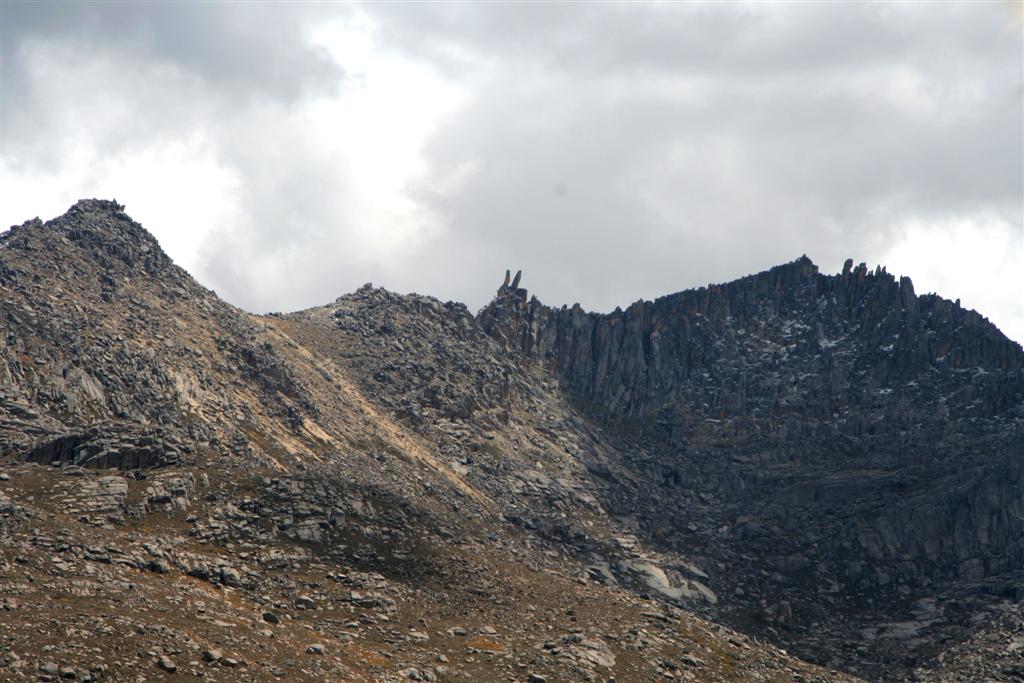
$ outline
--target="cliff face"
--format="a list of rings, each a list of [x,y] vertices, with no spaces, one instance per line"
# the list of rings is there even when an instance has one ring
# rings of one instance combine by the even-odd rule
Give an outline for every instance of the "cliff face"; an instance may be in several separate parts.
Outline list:
[[[909,277],[897,279],[880,268],[872,272],[848,261],[841,275],[823,275],[806,257],[727,284],[708,286],[638,303],[606,315],[584,312],[579,306],[551,308],[528,296],[525,289],[503,286],[478,318],[483,328],[509,346],[543,362],[574,396],[614,419],[669,424],[678,420],[707,419],[734,421],[738,427],[755,425],[757,432],[834,430],[851,436],[890,434],[913,429],[940,429],[951,418],[1021,417],[1024,392],[1024,352],[980,315],[934,295],[917,296]]]
[[[583,411],[622,436],[621,459],[635,478],[612,495],[612,512],[637,514],[650,537],[673,549],[711,547],[734,571],[715,590],[734,593],[751,609],[740,618],[758,618],[778,629],[794,620],[789,612],[827,624],[837,612],[866,614],[882,603],[943,595],[992,594],[1019,598],[1024,558],[1024,352],[983,317],[935,295],[917,296],[910,280],[847,262],[840,275],[823,275],[806,257],[733,282],[677,293],[607,314],[586,313],[579,306],[551,308],[506,282],[478,317],[481,326],[499,341],[545,369]],[[713,517],[722,522],[713,532],[701,530],[699,520]],[[837,639],[817,650],[846,647]]]

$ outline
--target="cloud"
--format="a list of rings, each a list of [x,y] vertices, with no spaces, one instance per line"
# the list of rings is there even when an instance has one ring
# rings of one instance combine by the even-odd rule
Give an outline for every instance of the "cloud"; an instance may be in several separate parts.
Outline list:
[[[448,218],[450,231],[432,254],[456,253],[499,273],[505,264],[526,267],[525,283],[551,303],[578,301],[603,311],[632,300],[741,275],[807,253],[826,269],[837,270],[846,257],[875,262],[906,234],[908,223],[971,223],[995,213],[1012,229],[1020,230],[1022,174],[1020,38],[993,9],[964,4],[923,8],[907,5],[721,6],[684,4],[670,6],[626,5],[576,10],[563,5],[468,9],[385,6],[393,49],[443,65],[451,77],[468,82],[473,98],[433,134],[426,151],[432,178],[473,168],[455,192],[433,192],[428,182],[413,189],[418,199]],[[943,293],[955,298],[956,277],[949,277]]]
[[[282,11],[281,5],[265,4],[147,2],[141,3],[79,2],[74,3],[22,2],[15,0],[6,3],[4,36],[12,43],[4,54],[17,62],[22,49],[34,45],[70,47],[86,58],[99,53],[116,55],[185,72],[241,98],[256,96],[295,101],[314,91],[332,91],[343,74],[330,57],[307,40],[309,28],[325,16],[323,9],[304,2]]]
[[[889,246],[883,258],[892,273],[913,274],[916,292],[946,292],[965,307],[977,309],[1001,326],[1002,331],[1012,339],[1024,340],[1024,251],[1021,230],[998,216],[979,216],[972,220],[933,221],[926,224],[914,221],[906,225],[901,237]]]
[[[1007,249],[1021,233],[1024,178],[1021,33],[1012,12],[991,3],[758,4],[382,3],[368,5],[119,3],[3,3],[3,219],[13,223],[42,212],[58,213],[79,195],[116,196],[161,239],[175,258],[229,300],[252,310],[284,310],[322,303],[369,280],[402,291],[417,290],[479,306],[486,302],[507,267],[525,269],[524,284],[550,304],[580,302],[598,310],[756,271],[807,253],[825,270],[838,270],[846,256],[876,264],[892,258],[925,288],[976,307],[1008,331],[1024,329],[1011,282],[1000,288],[991,274],[1024,271],[1021,250]],[[984,290],[975,286],[987,254],[994,264]]]
[[[352,45],[365,40],[346,7],[311,8],[286,5],[141,5],[75,4],[69,16],[53,6],[17,5],[11,18],[5,2],[4,80],[3,172],[4,218],[13,224],[33,215],[55,216],[80,196],[114,196],[157,236],[175,259],[229,300],[252,310],[284,309],[321,302],[352,288],[353,278],[372,279],[406,257],[430,221],[429,211],[401,196],[405,179],[417,170],[417,144],[457,94],[416,64],[359,53]]]

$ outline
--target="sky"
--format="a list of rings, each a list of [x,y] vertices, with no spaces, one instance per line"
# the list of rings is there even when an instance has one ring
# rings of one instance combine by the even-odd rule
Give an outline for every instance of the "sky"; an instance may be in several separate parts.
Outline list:
[[[917,293],[934,292],[980,311],[1016,341],[1024,341],[1024,19],[1021,2],[525,3],[99,3],[2,0],[0,15],[0,227],[60,215],[80,197],[115,198],[160,241],[172,258],[227,301],[254,312],[287,311],[327,303],[367,282],[401,292],[415,291],[480,307],[492,297],[507,268],[524,270],[522,284],[546,303],[605,311],[687,288],[726,281],[807,255],[825,272],[839,272],[846,257],[913,278]]]

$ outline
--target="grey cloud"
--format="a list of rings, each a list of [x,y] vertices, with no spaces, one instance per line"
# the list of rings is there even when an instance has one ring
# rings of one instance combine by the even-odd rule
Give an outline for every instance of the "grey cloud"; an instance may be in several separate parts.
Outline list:
[[[31,166],[59,166],[73,140],[49,141],[39,132],[69,127],[63,116],[78,115],[73,127],[109,155],[127,146],[152,143],[160,137],[184,137],[216,119],[229,119],[242,109],[272,101],[294,106],[310,96],[327,95],[337,90],[346,74],[324,51],[311,46],[305,34],[326,12],[309,4],[136,2],[12,2],[3,2],[3,113],[7,163]],[[130,103],[130,107],[112,113],[104,107],[110,103]]]
[[[495,64],[535,63],[580,74],[606,76],[617,71],[641,75],[658,72],[709,77],[732,76],[788,77],[827,73],[841,76],[844,70],[952,60],[957,67],[976,60],[1001,62],[1019,43],[1019,28],[1007,8],[979,8],[968,2],[953,2],[926,8],[896,3],[810,3],[795,7],[732,3],[623,3],[603,5],[578,5],[571,3],[537,3],[463,4],[401,3],[369,5],[369,9],[381,20],[380,37],[416,58],[428,59],[450,70],[452,76],[477,74],[477,68]]]
[[[15,59],[24,42],[63,43],[79,45],[91,52],[106,51],[132,59],[172,65],[244,97],[258,94],[293,101],[313,90],[330,90],[336,87],[342,73],[327,55],[309,46],[303,37],[311,22],[324,13],[305,2],[287,6],[270,3],[94,2],[6,2],[4,36],[10,43],[4,53]]]
[[[527,267],[527,283],[552,303],[576,301],[605,310],[632,300],[749,272],[808,252],[826,268],[836,268],[847,255],[870,260],[906,221],[997,212],[1019,230],[1022,177],[1020,40],[993,10],[963,5],[915,10],[893,5],[824,4],[752,11],[746,6],[618,6],[575,11],[564,5],[503,6],[503,10],[391,6],[381,8],[382,34],[415,59],[430,59],[473,84],[474,99],[433,136],[427,157],[440,176],[468,163],[479,169],[456,194],[436,194],[428,183],[410,190],[450,219],[450,233],[433,253],[440,263],[470,254],[496,274],[507,264]],[[926,105],[923,109],[884,88],[903,81]],[[471,290],[449,283],[453,267],[431,283],[438,290]],[[566,187],[565,198],[551,190]]]
[[[277,119],[272,135],[257,129],[224,131],[222,141],[222,159],[231,166],[242,170],[244,181],[236,201],[240,214],[238,223],[213,234],[204,246],[204,260],[200,267],[213,286],[227,299],[252,310],[281,310],[325,301],[341,293],[337,275],[357,259],[345,247],[356,228],[347,219],[347,171],[302,136],[300,128]]]
[[[1000,4],[962,3],[876,3],[747,4],[379,3],[357,6],[293,4],[4,4],[5,147],[23,162],[61,164],[61,152],[79,133],[105,151],[199,135],[218,162],[238,175],[237,221],[216,231],[205,245],[197,275],[232,301],[253,310],[290,309],[325,302],[369,279],[399,291],[415,290],[482,305],[507,267],[525,268],[524,284],[550,304],[579,302],[602,311],[646,297],[742,275],[807,253],[825,269],[838,269],[845,257],[877,262],[907,224],[996,215],[1019,232],[1024,181],[1021,40],[1018,18]],[[444,228],[416,249],[388,255],[359,253],[360,237],[378,226],[360,224],[353,214],[353,171],[319,147],[291,113],[345,85],[343,67],[309,45],[308,32],[324,21],[356,12],[372,16],[377,48],[429,66],[464,89],[466,100],[434,130],[423,153],[428,170],[405,194]],[[95,120],[107,101],[120,105],[113,123]],[[30,67],[64,79],[50,84],[30,82]],[[461,183],[442,182],[464,172]]]

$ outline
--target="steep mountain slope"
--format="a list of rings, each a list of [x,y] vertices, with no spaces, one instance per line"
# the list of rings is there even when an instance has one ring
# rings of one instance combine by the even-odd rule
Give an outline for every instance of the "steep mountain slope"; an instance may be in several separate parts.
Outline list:
[[[602,518],[587,491],[556,473],[580,470],[563,451],[528,452],[538,470],[513,492],[503,488],[528,451],[509,457],[525,439],[541,439],[527,408],[562,401],[486,336],[463,307],[367,289],[351,297],[351,330],[328,332],[300,317],[254,317],[223,303],[171,263],[153,239],[113,202],[87,200],[51,222],[30,221],[0,236],[0,587],[0,678],[7,680],[114,680],[195,674],[216,680],[604,680],[648,680],[660,676],[697,680],[768,680],[793,673],[809,680],[850,680],[788,657],[783,651],[627,589],[590,579],[584,559],[555,536],[508,523],[506,510],[540,508],[553,519],[583,500]],[[360,350],[386,344],[410,367],[395,368],[391,392],[367,393]],[[466,465],[464,453],[474,453],[485,468]],[[377,318],[389,320],[393,330],[375,328]]]
[[[195,673],[216,680],[774,680],[933,679],[975,671],[1010,681],[1024,651],[1013,646],[1024,560],[1021,453],[1024,395],[1022,350],[976,314],[864,266],[826,277],[805,259],[732,283],[673,295],[605,315],[545,307],[507,278],[492,303],[475,315],[459,304],[365,287],[328,305],[286,315],[254,316],[227,305],[170,262],[154,239],[112,202],[86,199],[52,222],[31,221],[0,236],[0,630],[0,678],[75,677],[86,680]],[[998,649],[999,664],[979,663],[968,642]],[[778,645],[831,669],[796,660]]]
[[[522,289],[504,286],[480,317],[484,330],[542,364],[590,416],[633,438],[619,452],[642,452],[631,471],[645,473],[645,485],[621,491],[608,508],[642,513],[645,535],[676,551],[716,548],[718,560],[735,569],[713,587],[735,595],[733,620],[779,634],[805,656],[836,662],[859,660],[867,673],[926,656],[940,640],[957,637],[959,623],[1004,599],[1020,600],[1024,563],[1024,485],[1021,462],[1024,433],[1024,353],[981,316],[933,295],[916,297],[911,280],[847,263],[841,275],[823,276],[805,257],[794,262],[728,284],[675,294],[606,315],[546,307]],[[717,520],[712,530],[694,518]]]

